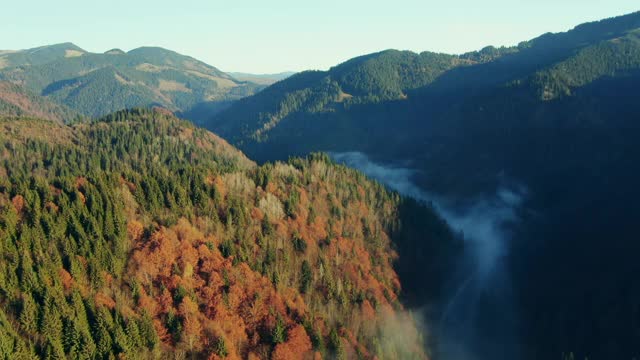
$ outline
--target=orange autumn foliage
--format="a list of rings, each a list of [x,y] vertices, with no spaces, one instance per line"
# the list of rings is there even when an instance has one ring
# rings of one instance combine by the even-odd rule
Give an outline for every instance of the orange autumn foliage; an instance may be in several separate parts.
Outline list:
[[[145,293],[139,297],[139,305],[145,304],[145,308],[156,311],[153,315],[157,317],[172,311],[176,312],[184,319],[185,333],[196,335],[202,327],[216,325],[231,342],[227,345],[230,351],[238,352],[242,346],[248,342],[250,337],[261,332],[260,328],[263,324],[273,322],[274,318],[270,312],[274,310],[283,316],[303,316],[305,310],[298,297],[291,294],[288,301],[277,293],[269,280],[251,270],[245,263],[234,266],[229,259],[224,259],[217,249],[211,250],[203,245],[206,237],[182,219],[173,229],[162,228],[153,234],[148,240],[140,244],[132,256],[134,271],[140,283],[147,284],[151,281],[162,283],[164,288],[154,300]],[[199,305],[186,296],[177,310],[174,306],[172,293],[179,288],[195,292]]]
[[[18,213],[21,213],[25,206],[25,200],[23,196],[21,195],[17,195],[13,197],[12,202],[12,203],[14,207]]]
[[[132,220],[127,223],[127,230],[128,238],[133,241],[138,241],[142,235],[144,231],[144,225],[140,222],[136,220]]]
[[[277,180],[269,181],[264,191],[242,176],[209,176],[208,182],[219,196],[249,205],[242,210],[235,208],[229,221],[229,209],[223,204],[216,204],[221,226],[216,227],[205,217],[180,218],[170,226],[146,224],[137,219],[128,219],[128,236],[135,241],[127,270],[141,288],[137,306],[146,308],[159,329],[164,346],[184,348],[212,359],[223,358],[216,352],[218,339],[223,339],[227,358],[311,359],[321,357],[320,353],[314,351],[303,323],[326,343],[332,330],[339,328],[346,353],[368,359],[376,358],[370,340],[377,336],[387,313],[396,311],[400,284],[392,265],[396,257],[378,214],[372,212],[367,201],[367,192],[359,185],[353,187],[355,195],[349,195],[344,188],[337,189],[330,180],[313,182],[306,187]],[[286,204],[293,190],[299,195],[295,206],[289,207],[295,214],[266,222],[264,212],[256,205],[269,194],[282,204]],[[181,332],[177,335],[168,334],[167,319],[170,314],[179,318]],[[286,333],[284,343],[272,343],[272,334],[278,326],[284,326]],[[286,178],[292,174],[303,175],[291,167],[273,171]],[[301,268],[304,261],[312,273],[305,275],[308,283],[303,292]],[[239,227],[228,227],[240,219],[245,222]],[[146,234],[141,230],[145,227],[155,229]],[[365,237],[376,236],[376,243]],[[382,206],[381,211],[392,211]]]
[[[64,269],[60,269],[59,271],[59,275],[62,282],[63,288],[64,286],[65,291],[69,291],[72,287],[74,285],[74,281],[71,275]]]
[[[96,306],[101,307],[99,306],[104,306],[110,309],[114,309],[116,305],[115,301],[113,299],[102,292],[97,292],[94,298]]]
[[[307,359],[312,359],[313,357],[311,342],[303,326],[298,325],[288,331],[287,341],[276,346],[271,359],[274,360],[284,360]]]

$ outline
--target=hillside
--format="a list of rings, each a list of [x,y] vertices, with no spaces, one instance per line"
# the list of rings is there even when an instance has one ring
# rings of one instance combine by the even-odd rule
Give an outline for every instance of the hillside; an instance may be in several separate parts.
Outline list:
[[[484,94],[496,92],[505,87],[512,93],[521,92],[521,88],[530,87],[534,93],[517,99],[525,102],[525,106],[540,99],[549,100],[607,76],[612,76],[637,69],[637,43],[640,15],[636,14],[582,25],[566,33],[546,34],[512,48],[488,48],[458,56],[428,53],[417,54],[392,50],[355,58],[324,72],[302,72],[278,83],[253,96],[240,100],[228,109],[212,117],[206,126],[238,145],[256,160],[283,159],[292,154],[302,155],[312,151],[343,151],[358,150],[384,157],[389,148],[401,153],[415,152],[416,144],[424,142],[421,136],[436,123],[435,116],[447,127],[447,113],[479,98]],[[381,141],[388,144],[384,149],[377,146]],[[312,134],[314,141],[305,141]]]
[[[98,121],[67,126],[42,120],[10,119],[0,120],[0,356],[4,358],[201,358],[220,359],[365,358],[428,359],[423,347],[429,340],[400,302],[417,294],[401,292],[404,284],[436,297],[457,247],[452,233],[431,209],[402,198],[351,169],[332,163],[326,155],[317,154],[283,163],[258,166],[220,138],[159,110],[135,110],[114,113]],[[427,272],[414,276],[418,264]]]
[[[51,120],[59,123],[72,121],[78,118],[79,114],[61,105],[56,104],[30,92],[12,83],[0,81],[0,116],[28,117]]]
[[[296,74],[270,87],[253,97],[242,99],[205,125],[212,128],[236,142],[265,142],[279,126],[281,122],[286,122],[290,119],[307,116],[315,117],[336,115],[357,105],[381,103],[383,101],[404,99],[408,91],[428,84],[444,72],[454,67],[472,63],[472,61],[448,55],[431,53],[417,54],[405,51],[390,50],[353,59],[326,71],[309,71]]]
[[[175,112],[188,114],[196,122],[199,118],[198,108],[214,109],[221,104],[252,94],[261,89],[261,85],[237,80],[215,68],[193,58],[160,48],[144,47],[125,52],[115,49],[100,54],[87,52],[72,44],[61,44],[20,51],[10,51],[0,52],[0,79],[20,85],[55,102],[65,105],[86,116],[98,117],[117,110],[139,106],[161,106]]]
[[[430,71],[418,72],[408,59],[417,58],[419,54],[395,55],[404,65],[391,66],[384,53],[357,58],[327,72],[304,72],[278,83],[213,117],[209,126],[258,161],[270,161],[317,151],[361,151],[380,163],[407,164],[413,171],[410,179],[428,194],[435,194],[461,206],[484,199],[506,187],[524,188],[526,199],[504,231],[512,235],[508,257],[503,261],[513,279],[512,285],[492,284],[493,292],[501,288],[513,294],[516,318],[500,322],[499,310],[491,304],[492,292],[480,293],[480,318],[462,326],[478,329],[481,346],[493,343],[495,353],[478,352],[493,360],[505,356],[500,345],[512,340],[486,337],[506,325],[515,327],[519,359],[554,358],[573,351],[576,359],[629,359],[640,356],[640,335],[637,317],[640,289],[630,278],[639,270],[633,255],[639,252],[635,228],[640,194],[636,185],[640,179],[636,164],[640,158],[639,100],[640,62],[640,12],[581,25],[565,33],[543,35],[512,48],[488,49],[458,56],[437,55],[428,61]],[[381,58],[357,86],[340,82],[336,68],[347,72],[345,79],[357,79],[362,64]],[[412,69],[407,76],[400,69]]]

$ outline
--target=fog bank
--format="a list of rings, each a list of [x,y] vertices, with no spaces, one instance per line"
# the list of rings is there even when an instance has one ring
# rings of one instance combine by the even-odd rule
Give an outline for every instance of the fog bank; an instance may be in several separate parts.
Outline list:
[[[509,254],[510,237],[509,226],[518,222],[517,211],[526,195],[524,187],[503,187],[498,189],[495,194],[471,199],[449,199],[426,191],[415,184],[412,179],[416,171],[407,167],[381,164],[373,162],[362,152],[330,153],[334,160],[359,170],[404,195],[431,204],[455,231],[462,233],[465,243],[464,255],[460,258],[456,270],[450,276],[451,289],[445,303],[437,305],[439,309],[439,319],[430,319],[430,330],[438,339],[437,358],[448,360],[499,359],[518,358],[517,315],[511,292],[511,278],[505,262]],[[459,206],[460,200],[464,200],[465,206]]]

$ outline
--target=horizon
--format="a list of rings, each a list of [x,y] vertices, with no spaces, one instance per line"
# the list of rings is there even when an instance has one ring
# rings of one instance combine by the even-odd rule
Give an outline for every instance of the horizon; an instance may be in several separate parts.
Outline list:
[[[312,70],[324,70],[355,57],[391,49],[456,54],[476,51],[488,46],[513,46],[549,32],[565,32],[580,24],[632,13],[640,10],[631,0],[615,0],[604,4],[594,1],[567,0],[561,4],[548,0],[515,4],[506,0],[490,0],[491,4],[480,5],[468,0],[456,6],[438,6],[438,13],[429,11],[430,5],[416,0],[403,0],[399,3],[371,6],[359,0],[342,5],[339,13],[326,13],[333,6],[308,5],[314,9],[305,8],[291,0],[279,0],[275,5],[249,2],[239,5],[222,5],[195,0],[186,0],[184,6],[170,14],[165,8],[145,6],[155,2],[146,0],[132,5],[119,0],[101,9],[102,5],[92,11],[77,0],[68,0],[71,6],[63,7],[48,3],[32,8],[22,4],[12,4],[12,16],[0,25],[0,33],[17,34],[0,43],[1,50],[20,50],[70,42],[91,53],[102,53],[115,48],[126,52],[139,47],[160,47],[193,57],[226,72],[257,74],[274,74]],[[129,10],[121,13],[119,5],[126,6]]]

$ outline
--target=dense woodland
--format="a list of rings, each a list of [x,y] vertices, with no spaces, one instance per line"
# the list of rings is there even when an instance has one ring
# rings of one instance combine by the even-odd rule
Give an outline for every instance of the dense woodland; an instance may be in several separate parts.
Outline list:
[[[302,358],[424,359],[429,356],[424,347],[430,340],[428,330],[417,326],[411,313],[404,310],[401,300],[410,301],[412,294],[403,292],[401,285],[421,283],[434,297],[459,246],[446,224],[430,209],[400,197],[355,171],[333,163],[323,154],[258,166],[217,136],[175,118],[163,110],[134,110],[115,113],[98,121],[67,126],[48,121],[20,118],[4,118],[0,125],[0,358],[90,359],[129,358],[291,359]],[[414,273],[417,263],[429,272]]]
[[[332,115],[359,105],[374,104],[392,100],[406,99],[408,91],[428,85],[444,72],[457,66],[473,64],[473,60],[450,55],[425,52],[418,54],[407,51],[388,50],[383,52],[358,57],[332,68],[328,71],[308,71],[296,74],[272,86],[255,96],[242,99],[215,118],[211,119],[207,126],[215,129],[237,143],[268,141],[272,130],[278,130],[279,123],[284,120],[296,119],[302,115],[315,116]],[[351,135],[356,129],[349,129]]]
[[[498,101],[506,95],[510,98],[505,110],[491,115],[498,117],[514,108],[534,115],[539,102],[559,100],[601,80],[627,76],[640,68],[640,17],[638,13],[582,25],[566,33],[544,35],[511,48],[488,48],[458,56],[425,52],[419,54],[390,50],[355,58],[328,70],[303,72],[275,84],[255,95],[239,100],[228,109],[212,117],[206,126],[238,146],[250,156],[260,162],[318,151],[362,151],[377,157],[392,159],[402,156],[411,158],[417,153],[428,153],[440,145],[428,136],[455,137],[462,128],[477,121],[473,112]],[[511,126],[530,126],[525,122],[513,120]],[[380,148],[381,141],[388,145]],[[313,133],[313,141],[307,141]]]

